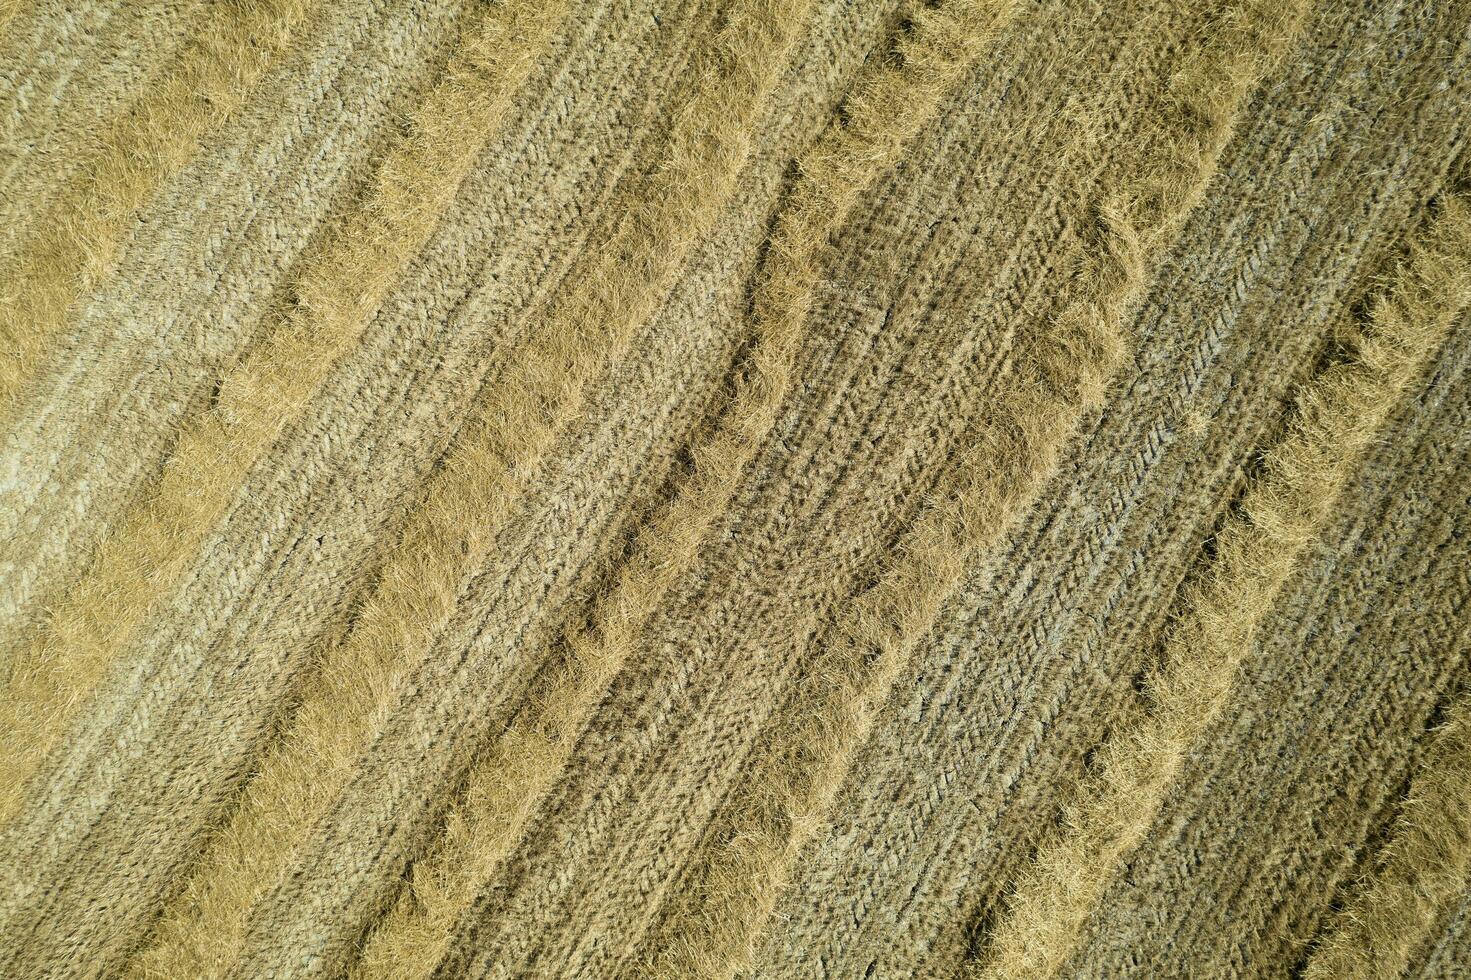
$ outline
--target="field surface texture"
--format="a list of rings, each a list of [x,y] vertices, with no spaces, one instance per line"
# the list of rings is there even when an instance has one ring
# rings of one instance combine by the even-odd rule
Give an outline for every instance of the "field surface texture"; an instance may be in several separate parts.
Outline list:
[[[1471,0],[0,0],[0,978],[766,979],[1471,978]]]

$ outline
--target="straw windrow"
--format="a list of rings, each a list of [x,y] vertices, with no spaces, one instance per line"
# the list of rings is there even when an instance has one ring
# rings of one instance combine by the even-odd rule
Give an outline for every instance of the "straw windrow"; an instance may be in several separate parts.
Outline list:
[[[687,253],[723,211],[749,153],[749,128],[758,120],[808,14],[806,2],[759,2],[727,11],[723,29],[693,55],[696,64],[659,162],[612,206],[621,217],[604,240],[589,248],[590,267],[579,271],[570,290],[556,297],[503,379],[488,389],[433,478],[350,637],[323,656],[289,728],[272,748],[233,819],[224,830],[140,968],[166,971],[196,961],[194,949],[226,947],[243,927],[249,905],[293,852],[297,833],[331,800],[390,709],[403,678],[454,609],[464,579],[478,568],[539,456],[578,413],[590,381],[653,312]],[[361,972],[394,976],[425,975],[437,962],[460,899],[459,881],[438,892],[422,889],[407,915],[393,918],[368,948]],[[459,873],[474,882],[473,863]]]
[[[108,271],[126,235],[131,217],[169,175],[179,170],[199,149],[203,136],[241,107],[257,80],[286,47],[313,7],[312,0],[265,0],[261,2],[224,3],[209,13],[161,79],[128,108],[126,114],[98,137],[81,182],[24,225],[30,233],[0,268],[0,278],[9,294],[0,305],[0,429],[11,421],[28,383],[34,380],[72,305]]]
[[[1303,14],[1312,1],[716,0],[149,0],[1,2],[0,279],[0,434],[4,440],[0,642],[0,973],[24,977],[946,976],[1216,974],[1295,968],[1309,977],[1454,971],[1466,952],[1471,708],[1465,701],[1467,465],[1471,465],[1471,207],[1463,196],[1471,5],[1375,0]]]
[[[1441,916],[1471,884],[1471,701],[1462,699],[1453,706],[1444,725],[1434,733],[1431,748],[1414,777],[1391,832],[1390,841],[1368,877],[1356,887],[1309,959],[1304,975],[1309,980],[1349,977],[1395,980],[1405,975],[1417,946],[1425,941]]]
[[[1136,159],[1126,154],[1114,171],[1120,175],[1096,206],[1104,221],[1103,239],[1078,278],[1082,288],[987,395],[967,451],[938,494],[942,502],[923,517],[896,551],[901,559],[842,614],[822,653],[822,668],[807,679],[763,742],[741,787],[695,859],[694,868],[647,948],[656,971],[665,976],[727,976],[747,961],[802,846],[818,828],[895,678],[965,574],[967,558],[997,539],[1020,508],[1048,480],[1061,446],[1084,409],[1098,401],[1127,344],[1121,332],[1126,312],[1147,282],[1147,266],[1203,191],[1242,100],[1297,30],[1301,10],[1243,2],[1220,16],[1225,28],[1172,70],[1178,98],[1149,123],[1151,138],[1140,140]]]
[[[465,30],[444,79],[416,110],[377,173],[366,198],[296,280],[296,308],[266,328],[264,339],[223,378],[215,406],[189,422],[162,474],[104,543],[89,572],[52,611],[39,636],[11,663],[6,697],[0,711],[0,736],[12,747],[11,763],[0,777],[0,820],[14,811],[27,778],[109,668],[128,650],[132,635],[154,603],[174,586],[236,493],[245,475],[291,419],[300,414],[337,359],[355,342],[404,267],[429,236],[479,152],[504,117],[556,24],[558,6],[512,0],[488,9]],[[510,38],[534,39],[539,43],[510,45]]]
[[[858,82],[841,115],[799,163],[797,182],[777,225],[757,286],[753,354],[732,398],[733,409],[712,441],[695,451],[695,474],[670,507],[642,531],[632,557],[593,614],[593,630],[568,636],[570,659],[557,670],[536,707],[513,723],[471,771],[469,790],[452,813],[445,841],[415,870],[416,896],[405,898],[370,946],[367,964],[386,971],[399,950],[430,943],[436,959],[460,911],[476,897],[479,885],[519,837],[529,813],[563,767],[589,715],[636,645],[644,622],[697,555],[706,535],[727,507],[745,467],[770,428],[793,379],[791,373],[829,237],[843,224],[861,194],[889,169],[1009,16],[1010,3],[972,2],[926,9],[900,43],[901,59],[879,64]]]
[[[1297,566],[1299,558],[1331,518],[1336,500],[1395,406],[1471,300],[1471,216],[1462,200],[1450,199],[1403,269],[1392,289],[1377,300],[1352,359],[1326,369],[1300,393],[1289,432],[1268,457],[1264,472],[1247,487],[1237,515],[1218,533],[1213,564],[1186,596],[1185,613],[1167,640],[1162,667],[1148,685],[1149,714],[1112,738],[1100,751],[1096,774],[1083,780],[1065,826],[1041,845],[974,975],[990,977],[1048,977],[1060,970],[1074,949],[1085,922],[1126,857],[1143,840],[1195,742],[1227,704],[1240,665],[1252,653],[1255,631]]]

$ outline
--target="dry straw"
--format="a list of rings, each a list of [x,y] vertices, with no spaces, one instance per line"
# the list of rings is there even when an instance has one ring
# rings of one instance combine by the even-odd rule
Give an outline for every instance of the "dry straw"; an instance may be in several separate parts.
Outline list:
[[[420,968],[438,961],[458,919],[523,830],[527,817],[563,768],[590,714],[636,645],[643,626],[666,593],[694,561],[707,533],[725,510],[743,472],[771,427],[792,381],[792,363],[802,336],[830,235],[841,226],[862,193],[899,160],[905,148],[1010,15],[1010,2],[978,2],[921,10],[899,45],[901,58],[873,65],[844,104],[841,116],[800,159],[797,180],[775,230],[755,295],[755,336],[751,362],[732,398],[734,409],[712,441],[695,451],[695,472],[671,507],[641,533],[635,552],[593,614],[593,629],[568,636],[569,661],[557,668],[543,696],[508,728],[471,771],[469,790],[453,809],[442,845],[416,868],[413,894],[404,898],[371,942],[363,971],[370,975],[398,975],[407,956]]]
[[[1146,837],[1193,745],[1227,705],[1238,670],[1253,648],[1255,632],[1304,554],[1333,515],[1335,501],[1387,419],[1471,299],[1471,216],[1462,200],[1451,199],[1414,250],[1392,288],[1378,298],[1351,359],[1327,368],[1301,391],[1289,430],[1243,495],[1239,513],[1218,532],[1212,565],[1186,595],[1185,611],[1166,642],[1163,664],[1148,685],[1149,714],[1111,739],[1101,750],[1095,773],[1083,779],[1064,826],[1042,844],[974,973],[986,977],[1049,977],[1059,972],[1074,951],[1086,922],[1125,859]]]
[[[38,637],[11,662],[5,700],[0,706],[0,737],[10,748],[11,763],[0,776],[0,820],[15,812],[23,785],[108,670],[128,650],[133,634],[151,607],[175,585],[235,495],[245,474],[308,402],[334,363],[356,340],[409,259],[421,248],[534,64],[541,46],[525,39],[546,40],[558,13],[554,6],[529,0],[495,5],[465,30],[444,78],[415,111],[374,177],[369,193],[295,282],[297,306],[267,327],[263,339],[221,381],[216,405],[188,422],[162,475],[105,541],[88,573],[51,612]]]
[[[1390,841],[1371,872],[1339,913],[1309,960],[1304,976],[1311,980],[1333,980],[1344,977],[1393,980],[1406,975],[1412,955],[1471,881],[1471,701],[1463,699],[1454,705],[1444,726],[1437,731],[1427,757],[1412,779],[1409,793],[1395,822]]]
[[[658,910],[625,970],[665,977],[729,977],[749,959],[804,845],[822,832],[828,810],[891,687],[967,572],[1046,482],[1081,413],[1099,403],[1128,346],[1123,327],[1158,255],[1202,193],[1243,100],[1299,27],[1307,0],[1231,0],[1197,12],[1165,2],[1152,9],[1180,30],[1137,70],[1147,92],[1120,114],[1127,138],[1102,147],[1114,119],[1082,119],[1061,170],[1067,208],[1099,219],[1052,290],[1058,316],[1014,326],[1016,344],[993,385],[965,399],[967,449],[945,464],[936,491],[868,590],[832,611],[812,609],[814,667],[795,684]],[[296,711],[267,741],[248,781],[167,903],[145,949],[124,951],[133,978],[238,974],[256,909],[290,873],[392,719],[396,704],[562,435],[577,422],[592,386],[660,306],[692,252],[728,211],[775,90],[812,12],[810,0],[737,0],[721,9],[718,31],[695,37],[649,165],[618,183],[566,284],[525,313],[528,335],[484,390],[408,516],[357,619],[291,689]],[[727,411],[694,449],[692,474],[637,538],[610,585],[560,641],[529,650],[534,688],[470,763],[461,789],[433,803],[446,822],[351,964],[330,964],[363,977],[423,977],[446,968],[452,939],[568,765],[589,720],[725,517],[799,379],[794,373],[833,240],[1014,19],[1015,0],[945,0],[916,7],[893,48],[869,62],[836,117],[800,159],[756,278],[749,353],[731,386]],[[293,278],[298,306],[267,321],[261,340],[225,375],[215,405],[187,419],[169,463],[128,509],[81,579],[4,668],[0,822],[15,814],[27,784],[195,561],[251,472],[353,346],[439,222],[568,15],[568,0],[498,0],[472,13],[443,77],[392,142],[364,197]],[[1306,383],[1287,431],[1219,534],[1213,559],[1186,593],[1143,710],[1102,748],[1098,765],[1080,780],[1066,824],[1048,834],[972,974],[1047,977],[1064,968],[1110,885],[1151,829],[1195,743],[1224,710],[1260,623],[1329,519],[1357,464],[1471,298],[1471,210],[1451,198],[1378,300],[1349,355]],[[0,425],[11,417],[52,352],[73,305],[110,272],[134,214],[242,100],[314,8],[311,0],[245,0],[224,5],[105,134],[87,160],[86,177],[15,237],[22,249],[0,259],[7,295],[0,311]],[[1471,874],[1471,703],[1460,702],[1436,736],[1382,853],[1310,958],[1306,976],[1398,976]],[[302,663],[308,637],[282,637]],[[0,31],[19,6],[0,0]]]
[[[1120,332],[1127,309],[1146,283],[1145,267],[1200,195],[1229,133],[1238,105],[1300,25],[1301,9],[1281,4],[1241,3],[1219,13],[1220,30],[1190,60],[1175,66],[1172,97],[1134,161],[1118,168],[1122,175],[1097,204],[1106,228],[1100,247],[1084,264],[1082,294],[1064,309],[997,392],[988,392],[983,418],[964,457],[947,479],[940,504],[923,517],[898,550],[901,559],[843,613],[822,653],[822,668],[809,678],[766,740],[770,750],[744,775],[747,784],[725,808],[725,823],[697,860],[693,886],[678,895],[651,953],[654,971],[665,976],[728,976],[746,963],[803,843],[821,828],[827,810],[893,681],[965,573],[967,558],[999,536],[1024,502],[1032,498],[1051,473],[1059,449],[1085,407],[1098,401],[1126,343]]]
[[[427,489],[350,637],[322,657],[287,733],[273,746],[245,797],[166,922],[156,947],[139,960],[139,969],[165,971],[226,960],[254,898],[274,882],[313,817],[323,812],[351,774],[352,764],[389,715],[405,675],[448,619],[467,577],[479,569],[535,462],[578,413],[588,384],[657,307],[690,249],[712,226],[729,200],[750,151],[749,135],[786,65],[809,8],[806,3],[759,0],[727,10],[722,29],[701,42],[658,164],[626,188],[610,210],[621,217],[602,240],[585,250],[592,263],[546,311],[523,356],[482,397]],[[416,874],[417,901],[402,908],[368,947],[360,971],[397,977],[427,974],[438,960],[462,897],[455,877],[435,888],[435,878]],[[481,862],[467,855],[459,874],[473,884]]]
[[[205,18],[202,30],[192,36],[161,79],[96,139],[96,149],[86,159],[86,179],[27,223],[30,233],[0,267],[0,280],[7,292],[0,304],[0,427],[7,425],[65,323],[68,309],[107,273],[128,231],[130,218],[167,178],[197,153],[202,137],[239,108],[266,68],[285,48],[314,5],[308,0],[269,0],[258,2],[222,4]]]

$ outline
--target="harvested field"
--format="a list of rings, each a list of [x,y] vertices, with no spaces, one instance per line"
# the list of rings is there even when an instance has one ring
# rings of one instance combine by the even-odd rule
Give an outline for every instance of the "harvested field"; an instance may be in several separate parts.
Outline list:
[[[0,977],[686,978],[1471,977],[1471,1],[696,0],[18,0],[0,13]]]

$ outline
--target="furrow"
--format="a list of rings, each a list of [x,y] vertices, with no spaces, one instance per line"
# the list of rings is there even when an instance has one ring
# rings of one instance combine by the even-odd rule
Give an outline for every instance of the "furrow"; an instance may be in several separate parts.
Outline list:
[[[1149,714],[1104,744],[1095,771],[1080,786],[1064,827],[1042,843],[982,958],[970,965],[972,975],[989,977],[1052,976],[1068,959],[1088,918],[1122,860],[1146,835],[1195,741],[1227,703],[1239,667],[1252,651],[1255,629],[1332,513],[1336,498],[1401,396],[1445,337],[1456,315],[1471,302],[1471,220],[1464,203],[1451,199],[1390,290],[1378,298],[1350,360],[1327,368],[1300,393],[1288,431],[1242,496],[1240,512],[1217,534],[1215,556],[1201,580],[1187,591],[1185,613],[1166,641],[1163,665],[1148,682]]]

